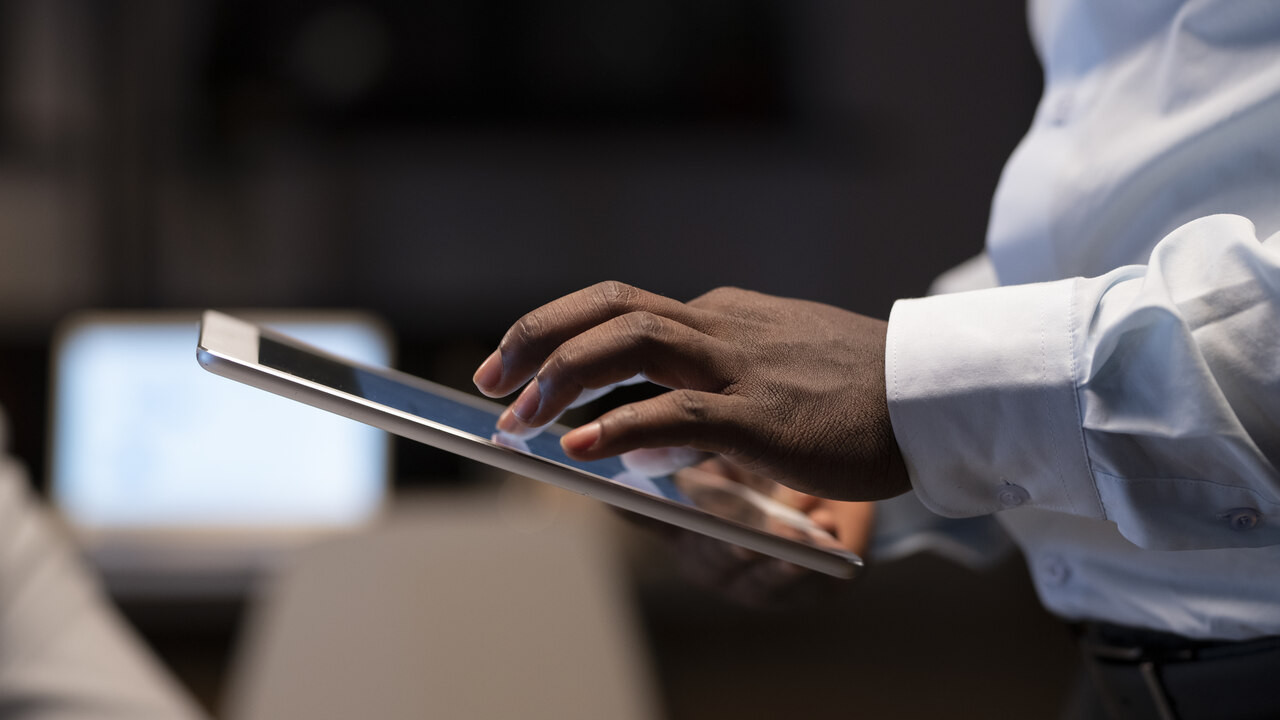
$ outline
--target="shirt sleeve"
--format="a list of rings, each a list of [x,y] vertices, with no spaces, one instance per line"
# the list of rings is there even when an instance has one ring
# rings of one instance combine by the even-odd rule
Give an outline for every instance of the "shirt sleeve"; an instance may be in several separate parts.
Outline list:
[[[4,455],[0,446],[0,717],[36,720],[63,720],[116,718],[134,720],[197,720],[202,714],[164,671],[155,663],[101,595],[76,556],[28,492],[24,468]]]
[[[1123,536],[1141,547],[1166,550],[1280,545],[1280,292],[1280,233],[1260,242],[1252,223],[1242,217],[1222,215],[1198,219],[1176,230],[1156,246],[1147,265],[1123,267],[1100,277],[998,288],[897,302],[891,314],[886,355],[886,378],[891,419],[917,494],[929,509],[946,517],[969,517],[1027,506],[1115,522]]]

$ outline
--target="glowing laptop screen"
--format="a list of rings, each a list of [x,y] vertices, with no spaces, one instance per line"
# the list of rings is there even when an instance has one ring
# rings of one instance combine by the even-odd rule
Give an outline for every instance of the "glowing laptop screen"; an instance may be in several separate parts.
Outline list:
[[[72,325],[62,338],[55,356],[51,480],[55,502],[75,525],[96,528],[125,527],[277,527],[350,525],[364,521],[378,509],[386,492],[390,443],[380,430],[212,375],[199,367],[194,357],[198,321],[133,321],[97,316]],[[376,324],[341,316],[345,319],[263,323],[324,349],[371,364],[386,365],[390,360],[389,343]]]

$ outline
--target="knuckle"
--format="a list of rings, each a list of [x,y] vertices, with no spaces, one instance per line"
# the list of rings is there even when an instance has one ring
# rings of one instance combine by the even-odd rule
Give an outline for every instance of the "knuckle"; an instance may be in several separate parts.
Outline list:
[[[620,320],[627,336],[635,340],[645,341],[657,339],[662,335],[665,329],[665,324],[662,318],[653,313],[645,311],[637,311],[621,316]]]
[[[570,347],[563,347],[551,355],[540,368],[535,378],[544,392],[551,394],[558,394],[569,391],[580,392],[584,387],[582,380],[582,355],[577,349]]]
[[[622,282],[610,280],[599,283],[594,286],[593,291],[603,306],[611,312],[620,312],[629,307],[633,302],[637,293],[635,288]]]
[[[616,435],[621,433],[640,424],[642,419],[639,411],[633,404],[627,404],[616,409],[607,416],[609,420],[609,427],[611,434]]]
[[[566,349],[561,349],[551,355],[543,364],[536,376],[539,383],[562,382],[571,374],[574,366],[572,352]]]
[[[519,319],[508,334],[504,345],[512,343],[523,346],[535,343],[541,338],[543,323],[536,313],[529,313]]]
[[[710,416],[709,409],[704,398],[701,394],[688,390],[683,389],[672,391],[670,400],[675,409],[683,420],[692,423],[702,423],[708,420]]]
[[[742,291],[738,288],[730,286],[721,286],[713,289],[704,294],[699,300],[708,304],[717,306],[732,302]]]

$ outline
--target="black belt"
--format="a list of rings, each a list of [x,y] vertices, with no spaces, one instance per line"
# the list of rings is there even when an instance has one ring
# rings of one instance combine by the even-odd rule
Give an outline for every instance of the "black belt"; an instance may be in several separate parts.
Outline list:
[[[1075,627],[1089,674],[1110,717],[1140,720],[1181,720],[1255,718],[1280,718],[1280,636],[1237,642],[1196,640],[1159,632],[1099,623],[1085,623]]]

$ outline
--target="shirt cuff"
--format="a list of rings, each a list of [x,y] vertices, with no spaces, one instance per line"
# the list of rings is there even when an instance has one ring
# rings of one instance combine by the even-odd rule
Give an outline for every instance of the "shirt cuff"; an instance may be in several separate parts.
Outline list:
[[[948,517],[969,517],[1024,506],[1105,519],[1083,443],[1076,389],[1076,321],[1074,314],[1075,279],[1005,287],[896,302],[890,317],[886,353],[886,378],[890,417],[916,493],[929,510]]]

